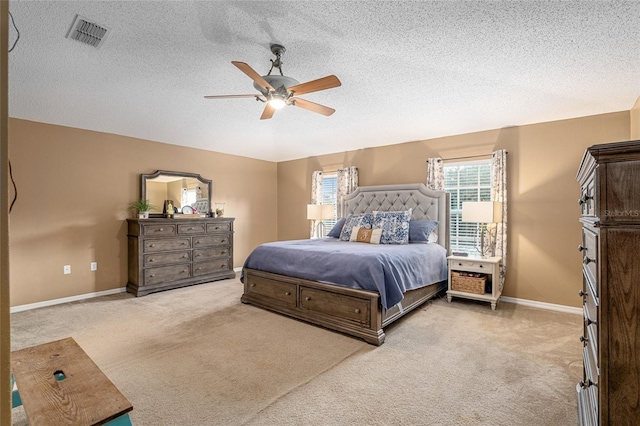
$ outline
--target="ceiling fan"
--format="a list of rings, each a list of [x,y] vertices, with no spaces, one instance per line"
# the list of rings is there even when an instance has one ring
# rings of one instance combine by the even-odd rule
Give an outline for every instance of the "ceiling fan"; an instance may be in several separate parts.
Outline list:
[[[223,95],[205,96],[206,99],[244,98],[253,98],[266,104],[260,119],[262,120],[272,118],[276,110],[288,105],[292,105],[327,116],[334,113],[335,109],[302,99],[297,96],[341,86],[340,80],[334,75],[325,77],[304,83],[300,83],[291,77],[284,76],[281,68],[283,64],[281,57],[286,51],[284,46],[277,44],[271,44],[271,51],[276,56],[275,60],[271,59],[271,68],[266,76],[261,76],[246,63],[237,61],[231,62],[254,81],[254,87],[261,93],[257,94]],[[280,75],[270,75],[274,68],[279,69]]]

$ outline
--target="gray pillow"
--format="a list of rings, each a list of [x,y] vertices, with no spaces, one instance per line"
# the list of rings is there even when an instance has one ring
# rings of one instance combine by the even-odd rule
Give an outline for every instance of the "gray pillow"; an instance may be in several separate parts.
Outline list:
[[[339,238],[343,227],[346,220],[345,218],[340,218],[326,236],[329,237]]]
[[[425,243],[429,241],[429,237],[432,231],[436,229],[438,225],[438,221],[426,220],[411,220],[409,223],[409,242],[423,242]]]

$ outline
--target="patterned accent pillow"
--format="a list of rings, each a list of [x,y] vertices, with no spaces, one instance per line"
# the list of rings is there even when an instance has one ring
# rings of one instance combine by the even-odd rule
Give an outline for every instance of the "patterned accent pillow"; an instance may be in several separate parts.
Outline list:
[[[405,211],[391,211],[387,212],[377,211],[373,211],[373,222],[372,227],[375,229],[382,229],[381,244],[408,244],[409,240],[409,224],[411,217],[412,209]]]
[[[372,228],[373,216],[371,213],[366,213],[364,214],[359,214],[349,215],[346,219],[340,234],[340,240],[345,241],[349,241],[352,233],[352,229],[357,226],[365,228]]]
[[[351,237],[349,241],[354,242],[360,242],[374,244],[379,244],[381,237],[382,233],[382,229],[374,229],[358,227],[357,226],[352,229]]]

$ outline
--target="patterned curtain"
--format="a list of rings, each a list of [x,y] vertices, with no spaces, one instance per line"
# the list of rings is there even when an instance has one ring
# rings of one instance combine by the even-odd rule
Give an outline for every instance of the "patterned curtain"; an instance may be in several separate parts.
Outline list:
[[[311,195],[311,204],[321,204],[322,198],[323,171],[314,171],[312,175],[312,179],[311,188],[312,186]],[[310,229],[310,238],[314,238],[316,237],[318,221],[316,220],[311,220]]]
[[[427,163],[427,173],[426,186],[430,189],[440,191],[444,191],[444,163],[441,157],[435,157],[433,158],[428,158]]]
[[[343,216],[342,211],[342,200],[344,196],[354,191],[358,186],[358,172],[357,167],[351,166],[344,169],[337,169],[337,195],[336,199],[337,205],[337,217],[339,218]]]
[[[491,200],[502,203],[502,222],[496,225],[496,233],[495,256],[502,256],[502,263],[500,271],[500,291],[503,287],[506,273],[507,263],[507,233],[508,227],[507,214],[508,210],[507,189],[507,150],[499,150],[492,153],[492,177]]]

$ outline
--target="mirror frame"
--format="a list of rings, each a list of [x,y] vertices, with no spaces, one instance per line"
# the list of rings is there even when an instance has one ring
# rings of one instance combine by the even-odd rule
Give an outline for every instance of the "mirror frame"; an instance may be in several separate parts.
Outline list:
[[[193,178],[208,186],[208,193],[209,205],[206,214],[208,217],[211,213],[212,193],[212,180],[206,179],[200,175],[195,173],[180,172],[163,170],[157,170],[156,172],[149,174],[140,174],[141,184],[141,199],[146,200],[146,189],[147,181],[158,177],[161,175],[165,175],[183,178]],[[159,218],[164,217],[162,213],[150,213],[148,217]]]

